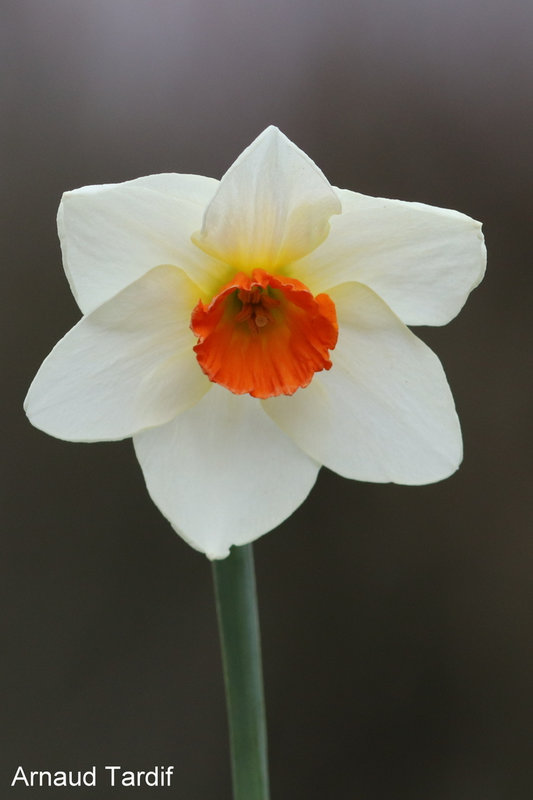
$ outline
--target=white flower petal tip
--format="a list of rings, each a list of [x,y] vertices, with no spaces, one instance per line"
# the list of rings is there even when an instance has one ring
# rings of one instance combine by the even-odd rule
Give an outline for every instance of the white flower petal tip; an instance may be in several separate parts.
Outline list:
[[[64,193],[58,210],[57,221],[65,271],[73,294],[82,312],[87,314],[155,267],[164,264],[175,264],[184,270],[202,290],[210,291],[213,280],[228,279],[227,268],[198,250],[190,240],[191,233],[200,225],[205,208],[218,187],[218,181],[201,176],[164,174],[145,177],[123,183],[86,187]]]
[[[200,248],[243,271],[249,271],[250,265],[271,270],[299,259],[316,248],[328,236],[330,217],[341,212],[341,202],[322,172],[310,158],[275,127],[271,125],[246,148],[222,178],[216,194],[206,209],[201,231],[192,238]]]
[[[315,163],[275,127],[270,125],[236,160],[220,181],[195,175],[154,175],[119,184],[86,187],[64,194],[57,215],[65,272],[84,316],[47,357],[29,389],[24,408],[33,424],[52,435],[75,441],[112,440],[132,436],[150,495],[174,528],[190,545],[215,560],[227,557],[232,546],[249,543],[279,525],[302,503],[314,484],[321,464],[350,479],[420,485],[447,478],[462,462],[461,432],[450,389],[439,360],[405,325],[442,325],[456,315],[485,272],[486,253],[480,224],[461,213],[414,203],[374,198],[332,187]]]
[[[339,318],[339,342],[333,354],[331,371],[318,374],[305,392],[298,393],[292,398],[274,398],[263,403],[266,411],[295,442],[315,460],[347,478],[376,482],[390,482],[412,485],[431,483],[446,478],[457,469],[462,459],[462,437],[454,403],[443,369],[436,355],[402,323],[376,294],[363,285],[354,283],[341,285],[331,292]]]
[[[320,465],[304,454],[263,412],[260,403],[247,395],[237,396],[216,385],[200,402],[167,425],[142,432],[134,437],[135,450],[143,471],[149,492],[155,503],[177,531],[187,542],[213,559],[226,558],[232,545],[242,545],[254,540],[280,524],[304,501],[315,482]]]
[[[331,234],[322,245],[306,257],[301,265],[302,278],[313,291],[326,291],[342,282],[355,281],[366,284],[382,297],[399,317],[408,325],[444,325],[459,313],[470,293],[482,280],[486,265],[486,250],[480,223],[468,216],[459,212],[418,203],[370,197],[347,190],[336,189],[344,209],[342,214],[331,219]]]
[[[191,354],[195,339],[189,327],[190,309],[197,300],[198,290],[182,271],[172,265],[156,268],[81,320],[58,344],[43,363],[30,388],[25,403],[25,410],[33,425],[54,436],[73,441],[115,440],[125,438],[144,428],[163,424],[199,400],[211,385],[198,368]]]

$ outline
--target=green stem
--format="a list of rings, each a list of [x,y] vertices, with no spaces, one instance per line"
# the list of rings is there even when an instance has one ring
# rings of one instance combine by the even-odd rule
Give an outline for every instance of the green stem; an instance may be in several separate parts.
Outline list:
[[[262,674],[259,624],[252,544],[234,548],[226,559],[213,561],[213,573],[218,621],[221,645],[228,714],[233,788],[233,800],[269,800],[265,709]]]

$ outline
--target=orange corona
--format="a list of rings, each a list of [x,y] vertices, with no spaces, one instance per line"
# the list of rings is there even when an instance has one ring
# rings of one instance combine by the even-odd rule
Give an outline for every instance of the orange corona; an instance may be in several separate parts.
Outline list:
[[[292,395],[296,390],[309,384],[315,372],[332,367],[328,352],[336,346],[338,329],[334,302],[325,294],[313,295],[304,284],[294,279],[272,275],[261,269],[254,269],[251,276],[239,272],[208,304],[199,301],[191,315],[191,329],[198,338],[198,343],[194,348],[200,366],[211,381],[218,383],[236,394],[249,394],[259,399],[282,395]]]

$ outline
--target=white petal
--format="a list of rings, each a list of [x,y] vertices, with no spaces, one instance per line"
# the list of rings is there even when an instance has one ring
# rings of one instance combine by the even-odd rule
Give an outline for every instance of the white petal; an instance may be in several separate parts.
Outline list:
[[[200,248],[232,264],[238,269],[247,271],[255,267],[273,270],[312,251],[328,234],[330,216],[341,212],[341,204],[326,178],[310,158],[285,137],[277,128],[271,126],[264,131],[239,157],[223,177],[217,192],[207,209],[201,231],[195,239]]]
[[[214,384],[210,392],[196,405],[165,426],[141,432],[134,437],[136,453],[141,465],[151,497],[179,534],[191,545],[213,559],[227,557],[231,545],[241,545],[254,540],[279,524],[301,504],[314,484],[319,466],[299,450],[264,413],[259,401],[247,395],[237,396]]]
[[[487,259],[480,223],[461,213],[422,204],[368,197],[345,190],[337,190],[343,202],[343,215],[332,218],[330,235],[322,245],[295,266],[294,276],[305,282],[313,292],[326,291],[331,287],[347,281],[357,281],[367,285],[380,295],[399,317],[408,325],[439,325],[447,323],[460,311],[470,292],[482,279]]]
[[[160,174],[145,176],[126,182],[120,185],[133,185],[145,187],[173,197],[200,205],[204,211],[216,192],[220,183],[217,179],[205,176],[192,174],[160,173]]]
[[[189,175],[156,175],[119,184],[86,187],[64,194],[58,212],[58,227],[65,269],[73,293],[82,311],[86,314],[156,266],[163,264],[173,264],[184,270],[205,293],[212,294],[213,282],[219,285],[227,280],[227,268],[194,246],[190,237],[201,223],[203,213],[219,182],[210,179]]]
[[[431,350],[403,325],[380,298],[365,286],[353,283],[338,287],[330,293],[336,305],[339,323],[339,342],[331,354],[333,365],[330,371],[317,374],[309,386],[296,392],[293,397],[278,397],[263,402],[265,409],[287,434],[313,458],[346,477],[368,481],[413,484],[431,483],[446,477],[456,470],[462,458],[461,433],[450,390],[440,362]]]
[[[211,386],[197,362],[192,348],[196,340],[189,327],[191,311],[198,299],[198,290],[182,271],[172,266],[161,266],[153,270],[83,319],[60,341],[42,365],[29,390],[25,404],[26,412],[34,425],[52,435],[74,441],[87,441],[121,439],[146,427],[163,424],[199,399]]]

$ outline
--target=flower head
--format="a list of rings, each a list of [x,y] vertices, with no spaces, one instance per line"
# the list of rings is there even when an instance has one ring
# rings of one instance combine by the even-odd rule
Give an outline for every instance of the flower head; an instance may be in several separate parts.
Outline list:
[[[212,558],[225,558],[231,545],[249,542],[276,526],[306,498],[322,464],[348,478],[419,485],[443,479],[456,470],[462,458],[460,427],[447,381],[437,357],[406,325],[441,325],[453,318],[484,274],[485,254],[480,224],[460,213],[419,204],[374,198],[332,187],[317,166],[275,127],[269,127],[245,150],[220,181],[196,175],[156,175],[119,184],[87,187],[64,194],[57,217],[66,274],[83,317],[46,358],[28,392],[25,409],[33,424],[54,436],[75,441],[116,440],[131,436],[152,498],[183,539]]]

